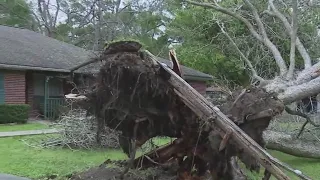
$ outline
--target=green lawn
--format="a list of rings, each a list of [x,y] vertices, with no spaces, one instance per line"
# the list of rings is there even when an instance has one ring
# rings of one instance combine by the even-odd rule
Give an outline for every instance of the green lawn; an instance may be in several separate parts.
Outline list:
[[[19,131],[30,130],[47,129],[49,128],[48,125],[43,124],[39,123],[28,123],[26,124],[11,124],[13,125],[1,124],[0,127],[0,132]]]
[[[283,153],[275,151],[270,151],[270,154],[275,157],[294,168],[295,168],[301,171],[313,179],[317,180],[319,175],[320,169],[320,160],[315,159],[301,158],[293,156]],[[298,180],[300,179],[290,173],[288,174],[292,179],[293,180]]]
[[[301,158],[289,155],[281,152],[275,151],[269,151],[269,152],[272,156],[289,165],[293,168],[301,171],[311,178],[312,179],[317,179],[320,168],[320,160],[304,158]],[[246,171],[248,172],[246,172],[251,180],[261,180],[263,176],[264,170],[262,167],[259,174],[253,173]],[[292,180],[301,180],[294,175],[290,172],[283,170],[283,172],[287,174],[291,179]],[[272,177],[271,180],[276,180],[276,178]]]
[[[122,152],[115,150],[111,150],[91,151],[87,150],[76,151],[78,150],[73,151],[69,149],[58,148],[54,149],[45,149],[29,147],[22,142],[21,139],[24,139],[28,141],[32,141],[36,138],[41,138],[41,136],[30,136],[28,137],[18,137],[0,138],[0,152],[1,156],[0,165],[0,172],[23,176],[35,179],[41,177],[54,174],[62,176],[69,174],[75,171],[79,171],[102,163],[104,160],[109,159],[115,160],[119,159],[123,159],[126,157]]]
[[[118,160],[127,158],[125,154],[118,150],[98,150],[94,151],[86,150],[73,150],[60,148],[52,149],[45,149],[29,147],[21,141],[22,139],[28,142],[36,141],[42,139],[43,135],[41,136],[30,136],[18,137],[0,138],[0,152],[1,156],[0,165],[0,172],[13,174],[28,177],[34,179],[50,175],[57,175],[61,177],[74,172],[83,170],[87,168],[101,164],[106,159]],[[317,179],[318,173],[320,169],[320,161],[311,159],[299,158],[274,151],[269,151],[272,155],[290,165],[304,172],[313,179]],[[155,144],[162,144],[168,142],[168,139],[156,139]],[[255,178],[258,176],[253,175],[251,179],[262,179],[260,178]],[[294,180],[298,178],[291,178]],[[137,153],[141,155],[141,152]]]

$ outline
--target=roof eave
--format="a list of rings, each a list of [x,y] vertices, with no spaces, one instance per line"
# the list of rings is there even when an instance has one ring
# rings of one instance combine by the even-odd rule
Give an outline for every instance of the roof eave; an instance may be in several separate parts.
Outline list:
[[[186,80],[193,81],[201,81],[205,82],[213,80],[213,77],[209,75],[207,76],[198,76],[186,75],[182,75],[182,78]],[[82,71],[75,71],[75,73],[80,74],[88,74],[86,75],[92,74],[96,74],[100,72],[98,71],[94,72]]]
[[[43,71],[60,72],[70,72],[70,70],[62,69],[51,68],[37,67],[30,66],[14,65],[4,64],[0,64],[0,69],[15,70],[32,70]]]
[[[186,80],[199,81],[206,81],[204,82],[209,81],[213,80],[213,79],[212,75],[211,77],[197,76],[185,75],[182,77]]]
[[[60,72],[70,73],[71,71],[66,69],[48,68],[42,67],[26,66],[18,65],[0,64],[0,69],[15,70],[30,70],[43,71]],[[211,77],[209,76],[203,77],[205,76],[199,76],[183,75],[183,77],[185,80],[202,81],[209,81],[213,79],[211,75]],[[92,72],[77,72],[75,73],[86,74],[92,74]],[[98,72],[93,73],[94,74]]]

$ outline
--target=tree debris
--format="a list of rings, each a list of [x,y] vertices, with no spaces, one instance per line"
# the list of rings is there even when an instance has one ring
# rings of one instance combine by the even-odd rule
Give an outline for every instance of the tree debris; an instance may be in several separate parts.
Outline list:
[[[97,76],[94,88],[85,97],[80,104],[86,104],[85,109],[90,113],[96,116],[99,126],[107,126],[122,133],[120,144],[124,151],[129,155],[151,138],[158,136],[164,136],[177,138],[173,143],[136,158],[133,163],[136,167],[145,168],[175,161],[179,161],[178,177],[185,179],[200,178],[209,170],[214,180],[223,178],[228,179],[247,179],[233,159],[234,155],[244,159],[251,159],[243,162],[250,164],[252,159],[261,164],[273,175],[278,179],[284,180],[291,179],[279,169],[276,159],[271,156],[261,147],[264,143],[262,136],[263,132],[268,126],[273,117],[281,113],[284,109],[284,104],[273,95],[260,88],[252,87],[234,92],[228,102],[219,108],[214,106],[170,69],[161,63],[149,52],[145,50],[135,51],[126,51],[126,42],[114,45],[110,44],[113,53],[108,53],[108,48],[98,59],[105,62]],[[134,141],[134,146],[130,143]]]

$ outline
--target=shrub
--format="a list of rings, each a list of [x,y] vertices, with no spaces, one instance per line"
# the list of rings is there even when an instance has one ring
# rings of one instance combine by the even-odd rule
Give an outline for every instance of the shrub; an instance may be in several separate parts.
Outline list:
[[[23,123],[27,122],[30,106],[26,104],[1,104],[0,107],[0,124],[9,123]]]

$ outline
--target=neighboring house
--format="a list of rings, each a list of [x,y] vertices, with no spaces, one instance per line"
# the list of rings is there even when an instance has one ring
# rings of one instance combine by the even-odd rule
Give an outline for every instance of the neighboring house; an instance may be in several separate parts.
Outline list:
[[[71,84],[66,81],[70,75],[70,69],[90,59],[95,54],[81,48],[50,38],[38,33],[29,30],[10,27],[0,25],[0,103],[13,104],[29,104],[32,110],[29,115],[33,117],[40,115],[47,118],[54,118],[57,114],[57,108],[64,103],[64,95],[70,93],[72,88]],[[183,78],[202,94],[205,94],[206,86],[206,81],[211,80],[212,76],[200,72],[186,67],[182,66]],[[171,65],[170,61],[160,58],[158,59],[166,64]]]

